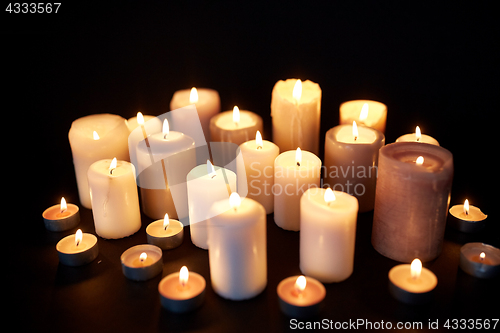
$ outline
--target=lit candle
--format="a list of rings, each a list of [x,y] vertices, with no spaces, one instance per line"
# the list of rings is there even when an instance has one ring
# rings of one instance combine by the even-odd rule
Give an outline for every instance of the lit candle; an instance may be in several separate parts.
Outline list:
[[[207,232],[207,224],[206,219],[209,217],[208,213],[213,203],[220,200],[228,199],[230,192],[236,191],[236,174],[231,170],[212,165],[209,160],[206,164],[197,166],[190,171],[187,176],[187,186],[189,209],[189,219],[191,238],[194,245],[203,249],[208,249]]]
[[[218,142],[231,142],[239,145],[252,139],[257,131],[263,131],[263,127],[262,118],[258,115],[250,111],[240,110],[236,105],[232,111],[226,111],[216,115],[210,121],[210,129],[211,141]]]
[[[385,137],[381,132],[375,129],[363,126],[357,126],[356,121],[349,125],[340,125],[331,129],[326,133],[325,142],[325,164],[324,183],[329,185],[332,189],[342,191],[353,195],[358,199],[360,212],[365,212],[373,210],[375,198],[375,192],[377,176],[377,169],[379,149],[385,144]]]
[[[129,161],[128,142],[129,131],[125,119],[118,115],[106,114],[97,114],[83,117],[73,121],[68,136],[71,147],[80,201],[84,207],[90,209],[91,205],[87,175],[87,171],[91,164],[99,160],[103,159],[116,157],[121,160]]]
[[[149,148],[149,143],[148,138],[151,134],[161,132],[161,122],[159,118],[152,116],[143,116],[141,112],[138,112],[136,117],[128,119],[127,124],[129,128],[130,133],[128,139],[130,161],[137,169],[137,173],[141,175],[142,169],[139,168],[137,158],[137,146],[140,141],[145,140],[148,148]],[[149,156],[151,162],[153,161],[152,156]],[[152,155],[150,150],[148,155]]]
[[[460,254],[460,268],[467,273],[478,278],[492,278],[500,275],[500,249],[483,243],[479,243],[468,243],[461,247]]]
[[[358,207],[358,199],[344,192],[321,188],[313,188],[306,191],[302,196],[300,202],[300,268],[302,273],[315,278],[324,283],[340,282],[346,279],[352,274],[353,270],[356,229]]]
[[[158,289],[162,306],[169,311],[176,313],[183,313],[191,311],[201,306],[204,300],[206,284],[205,279],[200,275],[193,272],[189,272],[186,266],[183,266],[179,272],[170,274],[161,280],[158,286]]]
[[[218,92],[214,90],[199,88],[201,89],[194,88],[190,89],[180,90],[175,92],[170,103],[170,110],[182,108],[191,104],[195,105],[202,128],[206,138],[206,142],[210,142],[210,130],[209,126],[211,118],[220,112],[221,109],[220,104],[220,98]]]
[[[192,138],[180,132],[170,130],[168,120],[164,119],[161,132],[150,135],[147,140],[140,141],[137,146],[138,169],[142,171],[139,175],[142,209],[147,216],[154,219],[161,219],[166,212],[173,218],[181,220],[188,217],[187,188],[185,180],[188,172],[196,166],[196,158],[195,143]]]
[[[164,250],[172,249],[181,245],[183,240],[183,224],[177,220],[173,219],[169,219],[168,213],[164,215],[164,219],[158,220],[150,223],[146,229],[148,243],[159,247]]]
[[[212,286],[215,292],[222,297],[233,300],[242,300],[254,297],[263,291],[267,284],[266,220],[265,208],[254,200],[247,198],[242,198],[234,191],[229,198],[216,202],[211,209],[211,216],[208,220],[209,260]]]
[[[419,259],[415,259],[409,264],[398,265],[389,270],[389,290],[392,296],[403,303],[414,304],[420,304],[427,303],[433,298],[433,291],[437,285],[437,276],[429,270],[423,267],[421,262]]]
[[[273,191],[274,195],[274,221],[280,227],[286,230],[300,231],[300,213],[299,211],[301,195],[309,188],[320,187],[321,165],[321,160],[313,153],[296,148],[298,150],[283,152],[275,159],[274,166],[274,180],[275,182]]]
[[[277,291],[281,311],[288,316],[294,318],[305,318],[317,315],[320,309],[321,302],[322,302],[326,295],[326,290],[322,283],[311,277],[297,276],[292,276],[283,280],[278,284]]]
[[[308,80],[304,81],[293,79],[289,79],[285,81],[281,80],[276,83],[272,91],[271,110],[273,129],[273,142],[279,147],[281,152],[292,150],[300,147],[315,154],[319,154],[319,140],[322,92],[319,85]]]
[[[62,196],[60,204],[52,206],[46,209],[42,214],[44,222],[45,228],[50,231],[55,231],[55,232],[68,230],[76,227],[80,221],[79,207],[76,205],[70,203],[66,203],[66,200]]]
[[[483,229],[485,221],[487,217],[479,208],[472,205],[469,205],[469,201],[466,199],[463,205],[455,205],[450,208],[449,212],[450,214],[449,219],[450,225],[462,232],[477,232]]]
[[[449,151],[439,146],[409,142],[399,142],[384,146],[380,149],[372,234],[372,244],[377,251],[388,258],[403,262],[408,262],[417,256],[423,261],[432,260],[438,256],[442,248],[453,174],[453,156]],[[418,158],[422,156],[423,162]]]
[[[149,121],[157,117],[149,115],[143,115],[142,112],[138,112],[136,116],[128,119],[127,121],[127,125],[129,129],[130,132],[139,127],[144,134],[144,138],[147,137],[147,131],[145,127],[145,124]]]
[[[359,124],[373,128],[383,133],[385,132],[387,113],[387,108],[385,104],[376,101],[366,100],[354,100],[352,101],[345,102],[340,105],[339,113],[340,117],[339,124],[343,125],[346,124],[351,124],[355,120],[359,126]]]
[[[396,141],[397,142],[414,142],[427,143],[440,146],[439,145],[438,141],[432,137],[428,135],[422,134],[420,129],[417,125],[416,128],[415,133],[407,134],[404,135],[399,137]]]
[[[242,155],[242,159],[237,159],[238,190],[247,189],[247,197],[255,200],[264,206],[267,215],[274,212],[274,195],[272,191],[274,183],[274,162],[279,153],[279,148],[274,143],[262,139],[261,133],[257,131],[255,140],[248,141],[240,145],[240,150]]]
[[[100,237],[111,239],[122,238],[130,235],[138,231],[141,226],[141,221],[135,173],[135,168],[131,163],[124,161],[117,161],[115,157],[113,160],[106,159],[98,161],[92,164],[88,171],[88,179],[92,202],[92,210],[96,232]]]
[[[146,281],[156,276],[161,273],[163,269],[162,250],[157,246],[146,244],[141,245],[137,245],[130,248],[123,252],[120,258],[123,274],[129,279],[136,281]]]
[[[97,237],[88,233],[82,233],[81,229],[78,229],[76,234],[65,237],[58,242],[56,246],[60,263],[69,266],[80,266],[91,262],[97,257],[98,253]]]

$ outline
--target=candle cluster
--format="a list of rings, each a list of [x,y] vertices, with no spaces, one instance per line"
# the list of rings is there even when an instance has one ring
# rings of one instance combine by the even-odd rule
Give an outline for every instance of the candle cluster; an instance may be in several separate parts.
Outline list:
[[[379,253],[394,260],[413,263],[394,267],[389,273],[390,292],[395,298],[408,303],[428,302],[437,282],[437,277],[420,263],[435,259],[440,253],[446,224],[453,171],[453,156],[432,137],[422,134],[418,125],[414,134],[403,135],[394,143],[386,145],[384,134],[388,108],[381,102],[362,100],[346,102],[340,106],[339,124],[326,132],[324,165],[318,156],[322,90],[315,82],[290,79],[277,82],[272,92],[271,113],[273,125],[273,142],[262,139],[263,123],[261,116],[235,106],[233,110],[221,112],[219,95],[214,89],[194,89],[177,91],[170,102],[171,112],[157,117],[142,115],[126,120],[119,116],[106,114],[88,116],[73,121],[69,134],[80,200],[83,206],[92,210],[96,234],[105,239],[122,238],[136,233],[141,227],[139,193],[144,214],[155,220],[146,229],[148,243],[128,248],[121,256],[123,274],[130,279],[143,282],[163,272],[163,251],[179,247],[183,241],[184,224],[189,223],[191,240],[194,245],[208,251],[212,288],[219,296],[233,300],[249,299],[261,293],[267,285],[266,215],[273,213],[276,225],[284,230],[300,231],[300,271],[305,275],[286,278],[277,287],[281,310],[291,317],[306,317],[316,314],[326,294],[323,284],[344,281],[353,273],[357,213],[374,210],[372,244]],[[202,304],[205,292],[205,278],[184,268],[161,279],[158,289],[163,307],[174,312],[189,312]],[[61,263],[72,266],[87,264],[98,256],[97,237],[80,231],[64,238],[56,245]],[[480,277],[488,277],[498,272],[498,249],[487,248],[476,255],[477,246],[462,250],[461,266],[465,271]],[[60,204],[49,208],[43,214],[46,228],[52,232],[73,229],[79,223],[79,207],[62,200]],[[467,232],[482,227],[486,215],[466,201],[467,207],[449,209],[461,229]],[[491,266],[488,274],[473,274]],[[471,268],[470,261],[476,262],[481,268]],[[212,151],[202,149],[209,143]]]

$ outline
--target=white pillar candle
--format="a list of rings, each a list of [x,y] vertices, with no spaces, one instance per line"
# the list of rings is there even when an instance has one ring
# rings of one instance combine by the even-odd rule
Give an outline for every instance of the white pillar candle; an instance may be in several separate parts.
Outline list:
[[[385,143],[385,137],[380,131],[364,126],[357,126],[355,121],[353,124],[336,126],[328,131],[325,138],[325,163],[324,184],[328,184],[333,190],[337,190],[345,192],[355,196],[359,201],[359,208],[360,212],[372,211],[374,206],[377,174],[378,154],[379,150]]]
[[[313,277],[324,283],[339,282],[345,280],[352,274],[353,270],[358,202],[356,198],[344,192],[321,188],[308,189],[301,197],[300,206],[300,268],[303,274]]]
[[[165,118],[162,132],[150,135],[147,140],[140,141],[137,146],[137,151],[138,169],[143,170],[139,175],[139,181],[142,201],[142,208],[144,213],[149,217],[155,219],[161,219],[167,212],[173,219],[185,219],[188,215],[187,192],[187,188],[185,180],[189,171],[196,166],[196,160],[195,143],[192,138],[180,132],[168,130],[168,122]]]
[[[87,171],[90,165],[95,162],[102,159],[115,157],[121,160],[129,161],[128,144],[128,139],[129,131],[125,119],[117,115],[109,114],[97,114],[83,117],[73,121],[68,136],[71,147],[80,201],[84,207],[90,209],[91,205],[87,176]]]
[[[273,190],[274,196],[274,219],[276,224],[285,230],[300,231],[300,218],[299,209],[301,196],[307,189],[315,187],[320,187],[321,160],[313,153],[306,151],[301,151],[299,147],[297,150],[289,151],[282,153],[275,159],[274,166],[274,180],[275,182]]]
[[[209,261],[212,286],[215,292],[225,298],[233,300],[242,300],[254,297],[263,291],[267,284],[266,220],[265,210],[262,205],[252,199],[246,198],[241,199],[237,193],[232,193],[230,198],[215,203],[212,208],[211,216],[208,220],[209,243]]]
[[[130,162],[105,159],[96,162],[91,165],[88,171],[88,178],[92,202],[92,210],[96,232],[100,236],[104,238],[113,239],[122,238],[133,234],[139,230],[141,226],[141,221],[135,173],[135,168]]]
[[[274,212],[274,195],[272,191],[274,183],[274,162],[279,153],[279,148],[274,143],[262,139],[261,133],[257,131],[256,140],[248,141],[240,145],[240,150],[242,155],[242,159],[237,159],[238,192],[243,189],[247,189],[247,197],[255,200],[264,206],[267,215]]]
[[[439,146],[439,142],[435,139],[432,137],[428,135],[422,134],[420,129],[417,125],[416,128],[415,133],[407,134],[401,136],[395,141],[398,142],[416,142],[427,143]]]
[[[203,249],[208,249],[209,245],[207,231],[207,223],[206,219],[211,216],[208,213],[213,203],[220,200],[228,199],[231,192],[236,191],[236,175],[233,171],[215,166],[215,168],[208,160],[206,164],[197,166],[190,171],[187,176],[187,186],[191,239],[194,245]]]
[[[205,134],[206,142],[210,142],[210,133],[209,126],[211,118],[220,112],[220,98],[218,92],[214,90],[201,88],[199,89],[194,88],[190,89],[180,90],[175,92],[170,103],[170,110],[173,110],[184,107],[191,104],[195,104],[204,134]]]
[[[339,114],[340,115],[339,124],[352,124],[353,120],[357,122],[357,124],[362,125],[376,129],[382,133],[385,133],[387,114],[387,108],[385,104],[376,101],[366,100],[354,100],[345,102],[340,105]]]
[[[216,142],[231,142],[239,145],[254,138],[256,131],[263,131],[263,125],[262,118],[258,115],[250,111],[241,110],[236,106],[230,111],[226,111],[216,115],[210,121],[210,129],[211,141]]]
[[[276,83],[272,91],[271,112],[273,128],[273,142],[283,151],[293,150],[297,147],[302,147],[302,149],[313,152],[315,154],[319,154],[319,140],[322,92],[319,85],[308,80],[303,82],[295,79],[289,79],[285,81],[281,80]]]

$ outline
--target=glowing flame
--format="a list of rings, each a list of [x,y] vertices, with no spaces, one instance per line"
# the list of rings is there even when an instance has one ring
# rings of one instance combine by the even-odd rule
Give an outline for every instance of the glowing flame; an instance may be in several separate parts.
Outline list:
[[[415,280],[419,278],[421,273],[422,268],[422,264],[420,260],[418,259],[414,259],[411,264],[411,276],[413,280]]]
[[[165,140],[169,134],[169,124],[167,119],[164,119],[163,125],[162,127],[162,131],[164,138]]]
[[[292,95],[294,99],[295,99],[297,103],[299,102],[302,94],[302,83],[300,79],[298,79],[295,84],[293,90]]]
[[[325,202],[329,205],[331,202],[336,200],[335,194],[331,188],[327,188],[325,192],[324,197]]]
[[[294,288],[296,292],[300,295],[302,294],[306,287],[307,283],[305,276],[302,276],[302,275],[298,277],[294,285]]]
[[[183,287],[185,287],[187,285],[189,278],[189,272],[186,266],[184,266],[180,269],[179,276],[179,284]]]
[[[359,120],[362,121],[366,120],[368,116],[369,107],[370,106],[366,103],[365,102],[362,108],[359,116]]]
[[[80,242],[82,241],[83,235],[82,230],[80,229],[78,229],[75,235],[75,246],[79,246]]]
[[[216,176],[216,173],[212,164],[208,159],[207,162],[207,174],[212,178]]]
[[[166,213],[163,220],[163,226],[164,230],[168,230],[167,229],[169,226],[169,217],[168,213]]]
[[[296,152],[295,159],[297,166],[300,166],[302,161],[302,156],[301,149],[299,148],[297,148]]]
[[[463,210],[465,215],[468,215],[469,213],[469,203],[468,199],[466,199],[463,206]]]
[[[95,140],[99,140],[100,138],[97,132],[95,131],[93,131],[93,139]]]
[[[415,164],[420,166],[423,165],[424,161],[424,157],[423,156],[419,156],[416,160]]]
[[[419,127],[420,126],[416,126],[415,135],[416,136],[416,140],[417,142],[420,141],[421,137],[421,131]]]
[[[483,261],[485,257],[485,253],[483,252],[481,252],[479,256],[481,261]]]
[[[230,206],[235,210],[240,207],[241,203],[241,198],[237,192],[232,192],[229,198],[229,200]]]
[[[137,123],[142,126],[143,124],[144,126],[144,118],[142,113],[140,112],[138,112],[137,115]]]
[[[147,258],[148,257],[146,252],[142,252],[139,257],[140,261],[140,262],[144,262]]]
[[[355,121],[353,121],[352,129],[352,133],[355,141],[356,141],[359,135],[358,130],[358,129],[357,125]]]
[[[112,174],[112,172],[116,169],[117,165],[117,160],[115,156],[110,164],[109,169],[109,173]]]
[[[60,213],[64,213],[67,209],[67,205],[66,201],[64,197],[61,198],[60,207]]]
[[[262,136],[259,130],[258,132],[257,130],[256,135],[256,149],[262,149],[263,147],[263,143]]]
[[[234,106],[233,111],[233,121],[236,125],[237,124],[240,122],[240,111],[238,107],[236,106]]]
[[[194,86],[191,90],[190,95],[190,99],[189,97],[190,103],[190,104],[197,103],[198,101],[198,93],[196,88]]]

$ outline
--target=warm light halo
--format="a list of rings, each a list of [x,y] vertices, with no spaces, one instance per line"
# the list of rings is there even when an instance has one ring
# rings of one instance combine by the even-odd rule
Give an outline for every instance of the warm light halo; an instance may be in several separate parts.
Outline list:
[[[421,136],[421,131],[419,127],[420,126],[416,126],[415,133],[417,143],[419,140],[420,142]]]
[[[359,135],[358,129],[357,125],[355,121],[353,121],[352,129],[352,133],[355,141],[356,141]]]
[[[335,194],[334,193],[332,189],[328,187],[325,192],[324,195],[324,199],[325,201],[328,205],[332,202],[336,200]]]
[[[162,132],[165,140],[168,137],[170,129],[169,128],[169,123],[167,119],[165,118],[163,123],[162,130]]]
[[[294,99],[295,99],[297,103],[300,101],[302,93],[302,81],[299,79],[298,79],[295,84],[293,90],[292,95]]]
[[[424,161],[424,157],[423,156],[419,156],[416,160],[415,164],[420,166],[423,165]]]
[[[144,126],[144,118],[142,113],[140,112],[138,112],[137,115],[137,123],[142,126],[143,124]]]
[[[199,98],[198,95],[197,89],[194,87],[192,87],[190,92],[190,96],[189,100],[191,104],[197,103]]]
[[[99,140],[100,138],[97,132],[95,131],[93,131],[93,139],[95,140]]]
[[[297,166],[300,166],[302,162],[302,153],[300,148],[298,147],[296,151],[295,159]]]
[[[112,172],[116,169],[117,165],[117,160],[115,156],[111,162],[109,168],[109,173],[112,174]]]
[[[422,262],[418,259],[414,259],[411,264],[411,268],[410,266],[411,272],[411,276],[413,280],[415,280],[419,278],[421,274],[422,268]]]
[[[189,277],[189,272],[186,266],[182,266],[179,273],[179,283],[183,288],[188,283]]]
[[[146,252],[142,252],[139,257],[140,261],[143,262],[148,258],[146,257],[148,257]]]
[[[236,106],[234,106],[233,111],[233,121],[236,125],[237,124],[240,122],[240,111],[238,107]]]
[[[163,220],[163,226],[164,230],[168,230],[167,229],[169,226],[169,217],[168,213],[166,213]]]
[[[229,201],[230,207],[234,209],[235,210],[240,207],[241,203],[241,198],[237,192],[232,192],[229,198]]]
[[[469,213],[469,208],[470,210],[469,203],[468,199],[467,198],[464,202],[463,209],[465,215],[468,215]]]
[[[61,198],[60,207],[60,213],[64,213],[67,209],[67,205],[66,201],[64,197]]]
[[[80,242],[81,243],[83,236],[82,230],[80,229],[79,228],[76,232],[75,237],[75,246],[79,246]]]
[[[486,255],[485,252],[481,252],[479,256],[481,260],[485,260],[484,259]]]
[[[295,291],[300,295],[305,290],[307,283],[306,277],[302,275],[297,278],[295,283],[294,286]]]
[[[366,120],[368,116],[369,107],[368,103],[364,103],[361,110],[359,117],[359,120],[362,121]]]
[[[256,149],[262,149],[263,147],[263,143],[262,136],[259,130],[257,130],[256,135]]]

